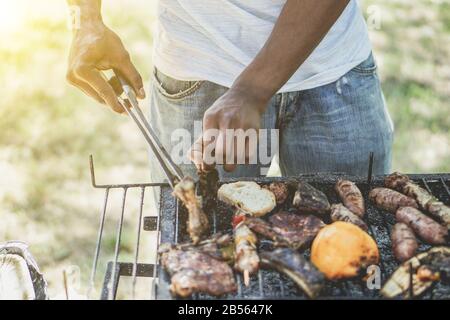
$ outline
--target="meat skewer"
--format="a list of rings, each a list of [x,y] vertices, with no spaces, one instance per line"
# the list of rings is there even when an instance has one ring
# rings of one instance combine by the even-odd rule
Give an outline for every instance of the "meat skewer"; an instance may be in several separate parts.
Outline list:
[[[387,187],[394,189],[405,194],[410,197],[414,198],[422,209],[429,212],[432,216],[438,219],[446,225],[449,230],[450,228],[450,207],[445,205],[437,199],[426,190],[410,180],[408,176],[401,174],[396,172],[386,177],[384,182]]]
[[[366,223],[357,215],[348,209],[348,208],[341,204],[333,204],[331,207],[331,217],[332,221],[342,221],[351,223],[359,227],[365,231],[367,232],[368,231],[368,227]]]
[[[258,240],[256,236],[248,227],[244,222],[245,216],[241,211],[237,211],[233,220],[234,237],[235,247],[235,263],[234,268],[243,274],[244,280],[244,285],[249,286],[250,276],[258,271],[260,262],[260,259],[257,253],[256,246]]]
[[[425,215],[417,209],[412,207],[403,207],[398,209],[396,213],[396,217],[397,221],[402,222],[411,227],[418,236],[428,243],[433,244],[442,244],[446,242],[447,232],[448,234],[447,228],[441,225],[429,217]]]
[[[173,193],[185,206],[189,212],[188,227],[188,231],[191,238],[194,244],[198,243],[203,235],[207,232],[209,228],[209,224],[208,219],[202,208],[202,197],[195,195],[195,184],[193,179],[189,177],[184,177],[180,182],[176,184],[174,188]]]
[[[415,200],[396,191],[386,188],[375,188],[369,192],[369,199],[373,202],[379,207],[392,213],[396,212],[398,208],[403,207],[408,207],[419,208]]]
[[[310,213],[317,214],[323,216],[329,212],[330,208],[330,204],[325,194],[312,186],[305,182],[299,181],[297,190],[294,195],[293,204],[300,212],[305,213]]]
[[[365,212],[365,208],[364,199],[359,189],[356,184],[348,180],[343,180],[341,179],[337,181],[335,186],[335,190],[341,199],[344,204],[348,209],[359,217],[362,218]]]
[[[247,218],[245,221],[246,225],[253,231],[275,242],[275,246],[289,247],[295,250],[302,249],[311,243],[321,228],[325,226],[325,225],[320,219],[313,215],[299,215],[281,211],[271,216],[268,222],[258,218]]]
[[[392,230],[391,237],[392,244],[394,255],[398,261],[403,262],[409,259],[414,256],[418,247],[417,241],[413,231],[407,224],[399,222],[395,224]]]

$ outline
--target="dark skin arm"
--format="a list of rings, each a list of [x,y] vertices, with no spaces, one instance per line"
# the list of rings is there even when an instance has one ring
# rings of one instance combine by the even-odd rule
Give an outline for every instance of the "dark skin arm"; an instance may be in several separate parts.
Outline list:
[[[283,86],[317,46],[341,14],[350,0],[288,0],[283,8],[268,40],[255,58],[244,70],[235,81],[230,89],[211,106],[205,113],[203,121],[203,130],[204,134],[209,129],[218,129],[220,133],[217,139],[213,141],[205,135],[197,140],[191,148],[190,157],[199,169],[208,170],[215,164],[209,163],[203,150],[211,149],[210,143],[215,144],[214,148],[216,156],[225,158],[231,150],[226,150],[225,129],[259,129],[261,118],[272,96]],[[236,164],[224,164],[224,170],[231,171],[235,169]],[[248,145],[245,151],[247,159],[255,150],[249,150]]]
[[[107,105],[116,112],[123,113],[124,111],[117,98],[112,86],[102,76],[100,71],[113,69],[128,81],[136,92],[138,98],[144,98],[145,94],[141,77],[132,62],[130,56],[119,37],[103,23],[101,15],[101,0],[67,0],[68,4],[77,8],[80,14],[76,19],[73,31],[73,35],[68,64],[67,78],[68,82],[77,87],[100,103]]]

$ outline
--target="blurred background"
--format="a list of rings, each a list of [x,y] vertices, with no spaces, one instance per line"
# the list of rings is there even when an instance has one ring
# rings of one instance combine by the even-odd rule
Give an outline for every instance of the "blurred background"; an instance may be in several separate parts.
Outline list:
[[[97,170],[97,178],[100,183],[127,183],[148,181],[146,146],[131,122],[124,116],[119,116],[92,101],[65,82],[66,62],[71,35],[67,25],[67,6],[64,0],[16,0],[2,2],[0,9],[0,133],[0,242],[16,239],[27,242],[49,284],[50,297],[63,298],[63,269],[73,266],[80,272],[74,286],[81,295],[85,293],[88,285],[100,213],[103,201],[103,193],[92,188],[89,175],[88,156],[93,153]],[[407,173],[450,172],[450,0],[422,0],[413,2],[405,0],[366,0],[360,2],[368,23],[385,95],[395,126],[393,169]],[[156,1],[134,0],[103,0],[103,14],[105,22],[120,35],[147,84],[151,70],[152,33]],[[102,250],[98,276],[96,280],[97,290],[102,281],[105,262],[113,253],[115,241],[115,225],[119,214],[120,194],[113,193]],[[134,254],[138,209],[132,205],[139,196],[131,191],[126,212],[121,260],[131,260]],[[143,233],[141,248],[142,261],[155,258],[152,246],[153,234]],[[149,294],[147,284],[139,282],[138,297],[147,298]],[[130,283],[125,283],[124,289],[119,292],[119,298],[130,297]],[[153,215],[150,196],[147,195],[144,215]]]

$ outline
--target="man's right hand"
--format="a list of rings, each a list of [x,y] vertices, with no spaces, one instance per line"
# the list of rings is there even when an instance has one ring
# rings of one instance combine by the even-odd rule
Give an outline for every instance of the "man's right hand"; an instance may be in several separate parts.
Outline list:
[[[124,111],[118,100],[113,87],[105,80],[100,71],[112,69],[126,80],[132,87],[136,93],[137,97],[141,99],[145,98],[145,92],[143,86],[142,78],[131,61],[130,57],[118,35],[104,25],[102,21],[94,19],[91,21],[84,21],[78,29],[74,30],[72,42],[69,57],[67,77],[68,82],[82,90],[84,93],[90,96],[102,104],[106,104],[116,112],[123,113]]]

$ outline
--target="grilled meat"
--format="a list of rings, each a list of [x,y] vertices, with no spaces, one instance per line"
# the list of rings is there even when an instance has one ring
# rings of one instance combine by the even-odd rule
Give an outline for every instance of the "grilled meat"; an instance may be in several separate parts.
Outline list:
[[[333,204],[331,207],[331,217],[332,221],[342,221],[351,223],[361,228],[365,231],[368,231],[368,227],[366,223],[357,215],[348,209],[348,208],[341,204]]]
[[[300,212],[305,213],[312,213],[322,215],[324,215],[328,213],[330,209],[330,205],[328,200],[325,194],[312,186],[305,182],[299,181],[297,190],[294,195],[293,204]]]
[[[431,286],[436,279],[448,279],[450,266],[450,247],[434,247],[428,251],[419,254],[404,262],[391,276],[380,291],[383,296],[390,298],[396,297],[401,295],[406,298],[411,298],[410,293],[410,267],[413,273],[412,279],[413,287],[413,296],[417,296],[421,294]],[[439,272],[439,277],[436,277],[435,272]],[[421,265],[426,267],[420,269]]]
[[[258,218],[247,218],[245,222],[251,230],[275,242],[275,246],[282,246],[289,247],[296,250],[304,248],[310,244],[321,228],[326,225],[318,218],[312,215],[301,215],[285,212],[278,212],[269,218],[270,223],[267,222]]]
[[[386,187],[392,188],[407,195],[408,196],[414,198],[422,209],[427,211],[433,216],[446,225],[449,230],[450,228],[450,207],[445,205],[437,199],[426,190],[410,180],[408,176],[401,174],[396,172],[386,177],[384,182]]]
[[[311,262],[329,279],[337,279],[357,276],[360,270],[370,265],[378,263],[379,257],[378,247],[373,239],[359,227],[347,222],[338,221],[326,226],[320,230],[313,242],[311,252]]]
[[[363,197],[359,189],[356,184],[348,180],[343,180],[341,179],[336,182],[335,189],[336,193],[338,194],[345,206],[352,212],[361,218],[364,216],[365,210],[365,206]]]
[[[428,243],[433,244],[441,244],[445,243],[447,234],[448,232],[447,228],[441,225],[415,208],[409,207],[403,207],[398,209],[396,213],[396,217],[397,221],[402,222],[406,224],[413,229],[416,234],[423,240]]]
[[[208,232],[209,224],[208,219],[202,208],[202,198],[195,194],[195,184],[192,178],[186,177],[181,181],[175,185],[173,193],[185,206],[188,210],[189,214],[188,225],[188,231],[191,238],[194,244],[198,243],[203,235]]]
[[[284,274],[293,280],[310,298],[314,298],[318,296],[324,284],[325,280],[324,275],[313,266],[313,265],[297,252],[288,248],[279,248],[273,251],[265,251],[261,253],[261,262],[264,267],[268,268],[272,268]]]
[[[417,241],[413,231],[407,224],[403,223],[396,223],[392,229],[391,238],[394,255],[398,261],[403,262],[409,259],[414,256],[418,247]]]
[[[243,221],[239,221],[234,227],[235,256],[235,263],[234,268],[239,272],[243,273],[245,286],[249,286],[249,275],[253,274],[257,272],[259,268],[260,259],[256,250],[257,238],[255,234],[245,225]],[[243,215],[237,212],[235,219],[235,221],[240,219]]]
[[[417,208],[417,204],[415,200],[400,193],[396,191],[386,188],[375,188],[369,192],[369,199],[373,202],[380,208],[388,211],[392,213],[396,212],[398,208],[407,206]]]
[[[275,195],[276,203],[279,205],[284,203],[287,199],[289,195],[289,192],[287,184],[283,182],[273,182],[266,188],[269,190]]]
[[[177,248],[171,248],[161,254],[161,263],[164,268],[171,276],[171,283],[170,290],[173,295],[183,297],[188,297],[194,293],[199,292],[210,294],[214,296],[218,296],[236,291],[236,286],[233,272],[229,265],[225,262],[215,259],[209,255],[197,250],[184,250]]]

